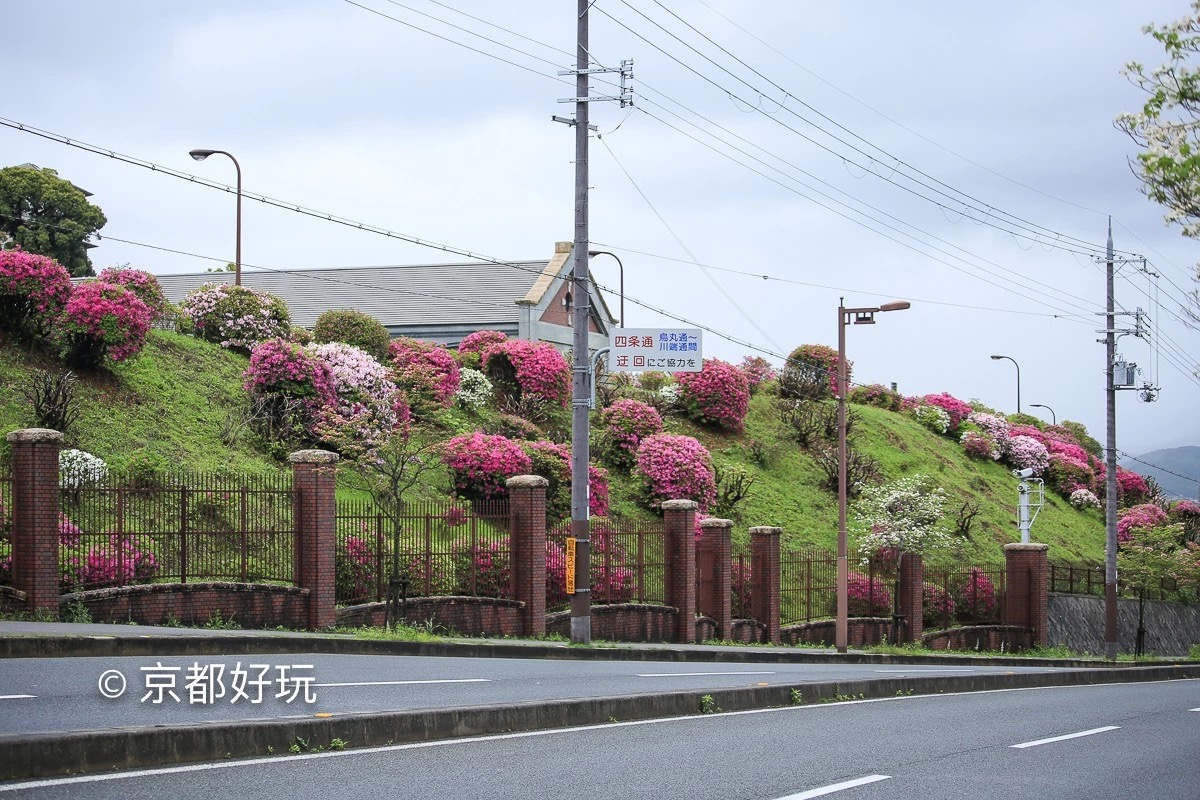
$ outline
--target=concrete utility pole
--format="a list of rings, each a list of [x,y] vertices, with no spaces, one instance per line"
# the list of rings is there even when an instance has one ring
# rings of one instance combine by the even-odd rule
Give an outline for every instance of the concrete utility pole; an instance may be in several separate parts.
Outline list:
[[[1106,557],[1105,580],[1105,658],[1115,661],[1118,650],[1117,563],[1117,494],[1118,490],[1117,475],[1114,365],[1116,354],[1115,307],[1114,290],[1114,259],[1111,222],[1109,218],[1106,254],[1106,441]]]

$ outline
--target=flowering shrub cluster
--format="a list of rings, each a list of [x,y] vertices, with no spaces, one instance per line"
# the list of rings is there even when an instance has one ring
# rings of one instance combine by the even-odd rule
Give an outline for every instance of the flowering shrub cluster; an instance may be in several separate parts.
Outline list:
[[[481,372],[475,369],[465,367],[460,370],[460,387],[455,395],[455,401],[464,408],[470,411],[477,411],[486,406],[491,400],[493,396],[493,389],[491,381]]]
[[[925,624],[931,627],[944,627],[954,618],[955,610],[955,601],[951,594],[934,584],[923,583],[923,617]]]
[[[520,442],[522,448],[531,461],[530,472],[548,479],[546,510],[548,519],[556,521],[569,517],[571,509],[572,464],[570,451],[565,446],[542,440]],[[589,512],[591,516],[607,516],[609,499],[607,472],[593,465],[589,465]]]
[[[663,432],[663,420],[655,408],[647,404],[631,399],[621,399],[616,401],[601,413],[601,423],[608,446],[605,451],[605,455],[609,462],[617,466],[628,468],[635,463],[638,448],[644,438]]]
[[[423,411],[432,408],[445,408],[449,406],[460,386],[460,368],[450,351],[441,345],[410,338],[400,338],[392,341],[388,347],[393,369],[393,377],[397,386],[405,392],[412,407]]]
[[[857,617],[889,614],[892,606],[892,593],[882,578],[872,578],[857,572],[850,572],[847,577],[848,615]]]
[[[1118,497],[1123,505],[1133,506],[1148,502],[1151,497],[1151,491],[1144,477],[1137,473],[1118,466],[1117,471]]]
[[[994,582],[980,569],[972,567],[966,578],[952,587],[953,603],[960,621],[966,623],[980,623],[993,619],[997,613],[998,603]]]
[[[659,509],[662,501],[672,499],[688,499],[696,501],[703,511],[715,501],[715,476],[710,455],[707,449],[694,438],[661,433],[644,438],[638,450],[634,474],[643,482],[643,499],[651,509]]]
[[[210,282],[202,285],[188,294],[180,305],[180,312],[191,320],[196,335],[226,348],[247,352],[260,342],[277,338],[286,338],[290,330],[290,317],[284,300],[268,293],[243,286]]]
[[[839,360],[837,351],[825,345],[807,344],[796,348],[789,354],[780,377],[781,383],[781,393],[786,397],[803,397],[809,399],[821,399],[836,395],[838,390],[838,364]],[[852,362],[846,361],[846,379],[849,386],[852,378]]]
[[[955,433],[959,426],[973,412],[971,405],[954,397],[946,392],[938,394],[926,394],[921,401],[926,405],[935,406],[946,411],[949,417],[949,433]]]
[[[849,389],[848,396],[849,402],[864,405],[868,405],[892,411],[900,411],[903,398],[899,393],[878,383],[866,386],[854,386]]]
[[[1011,435],[1010,426],[1006,420],[996,415],[984,412],[973,412],[967,416],[967,421],[979,429],[982,434],[988,437],[995,443],[996,449],[1002,456],[1007,453],[1009,440]]]
[[[167,312],[168,303],[160,285],[155,276],[145,271],[126,267],[110,267],[101,271],[98,278],[101,282],[122,286],[139,298],[146,306],[151,313],[151,322],[161,317]]]
[[[513,476],[530,473],[533,461],[520,444],[503,436],[486,434],[477,431],[471,434],[455,437],[444,443],[441,450],[441,459],[452,472],[455,491],[459,496],[471,499],[487,499],[506,496],[505,481]]]
[[[1010,437],[1007,455],[1008,461],[1014,468],[1019,470],[1032,469],[1035,476],[1040,476],[1049,466],[1049,453],[1045,445],[1033,438],[1028,436],[1018,434]]]
[[[1001,454],[994,440],[985,434],[975,431],[965,431],[960,438],[960,442],[968,455],[975,458],[998,460]]]
[[[945,494],[941,487],[931,485],[923,476],[916,475],[898,479],[882,486],[867,486],[854,506],[857,517],[856,528],[859,532],[859,552],[865,557],[873,556],[880,551],[922,553],[947,547],[951,542],[951,536],[938,525],[942,521]]]
[[[1094,493],[1082,487],[1071,492],[1069,499],[1070,504],[1077,509],[1098,508],[1102,507],[1102,501]]]
[[[318,343],[335,342],[352,345],[369,354],[378,361],[387,360],[387,347],[392,338],[381,322],[370,315],[351,308],[336,308],[322,312],[313,325],[312,335],[313,341]]]
[[[70,298],[72,284],[68,270],[50,258],[17,250],[0,250],[0,329],[30,337],[45,335],[60,311]]]
[[[933,405],[917,404],[912,409],[913,415],[918,422],[935,433],[946,434],[950,429],[950,414],[941,408]]]
[[[363,350],[347,344],[332,342],[308,346],[304,349],[328,368],[336,401],[321,407],[315,429],[320,438],[347,456],[359,457],[374,451],[403,420],[407,421],[407,409],[386,368]]]
[[[719,359],[710,358],[703,361],[701,372],[681,373],[678,378],[680,390],[680,401],[688,416],[703,424],[712,425],[731,432],[741,432],[749,405],[750,391],[745,375],[735,366]]]
[[[77,449],[66,449],[59,452],[59,474],[60,486],[67,489],[76,490],[86,485],[99,483],[104,480],[107,475],[107,465],[102,459],[87,452]]]
[[[591,590],[593,601],[600,604],[623,603],[632,599],[635,586],[635,573],[626,566],[629,557],[624,547],[603,520],[597,520],[592,523],[590,535],[591,543]],[[546,553],[547,574],[546,585],[546,606],[548,610],[565,604],[569,597],[565,592],[566,558],[563,548],[555,542],[548,541]]]
[[[511,591],[511,561],[508,541],[477,542],[473,544],[469,539],[464,538],[455,541],[451,547],[451,561],[454,580],[453,594],[486,597],[507,597]]]
[[[752,394],[756,392],[762,384],[775,379],[777,375],[776,370],[765,358],[758,356],[745,356],[739,367],[747,381],[748,389]]]
[[[565,406],[570,396],[571,388],[570,378],[571,368],[562,354],[548,343],[516,339],[510,339],[486,346],[482,354],[483,370],[493,382],[495,388],[513,403],[528,399]]]
[[[358,599],[370,596],[371,591],[376,581],[376,557],[371,547],[366,540],[355,536],[350,536],[335,549],[335,595],[339,600],[347,598]]]
[[[508,336],[500,331],[488,330],[483,330],[470,333],[462,339],[457,348],[457,356],[460,364],[464,367],[479,369],[481,365],[481,358],[483,353],[489,346],[500,344],[508,340]]]
[[[118,363],[140,352],[150,327],[151,313],[144,303],[124,287],[98,281],[88,281],[76,285],[55,324],[54,336],[62,348],[67,362],[84,367],[97,367],[106,356]]]
[[[158,572],[157,558],[152,551],[139,549],[134,543],[127,541],[123,543],[115,536],[111,536],[108,544],[90,547],[86,553],[68,553],[65,558],[62,579],[67,588],[83,587],[88,588],[99,588],[121,584],[150,582]]]
[[[263,401],[271,430],[284,431],[302,436],[317,435],[322,410],[327,407],[335,407],[338,399],[333,374],[327,365],[303,347],[284,339],[271,339],[258,344],[251,353],[249,365],[243,374],[245,391]]]
[[[1151,504],[1141,504],[1118,511],[1118,541],[1125,542],[1131,538],[1135,530],[1144,530],[1167,524],[1167,513],[1157,505]]]

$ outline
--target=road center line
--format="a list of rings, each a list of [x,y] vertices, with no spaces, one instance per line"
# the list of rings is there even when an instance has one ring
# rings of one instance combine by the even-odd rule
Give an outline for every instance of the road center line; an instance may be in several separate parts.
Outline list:
[[[852,788],[889,779],[891,776],[881,775],[869,775],[864,777],[818,788],[780,798],[778,800],[807,800]]]
[[[1200,708],[1192,708],[1194,709],[1189,709],[1189,711],[1196,712],[1200,712]]]
[[[1076,738],[1088,736],[1105,732],[1119,729],[1120,726],[1106,726],[1103,727],[1060,736],[1041,739],[1009,746],[1012,748],[1022,749]]]
[[[313,683],[313,687],[347,687],[370,686],[409,685],[465,683],[491,682],[491,679],[441,679],[439,680],[419,680],[397,681],[351,682],[329,683]]]
[[[23,694],[15,694],[13,695],[0,695],[0,700],[19,699],[33,699],[37,697],[33,695]]]
[[[699,672],[677,673],[663,673],[637,674],[637,677],[650,678],[673,677],[711,676],[734,675],[772,675],[777,673],[766,671],[735,671],[733,672]]]

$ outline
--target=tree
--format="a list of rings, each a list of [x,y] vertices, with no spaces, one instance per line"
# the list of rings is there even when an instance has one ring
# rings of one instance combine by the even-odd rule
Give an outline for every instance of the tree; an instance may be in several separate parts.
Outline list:
[[[1135,647],[1135,655],[1143,655],[1146,629],[1144,612],[1147,596],[1152,589],[1162,587],[1164,579],[1174,581],[1177,587],[1194,588],[1200,581],[1200,546],[1186,541],[1182,524],[1177,523],[1150,528],[1134,529],[1129,540],[1122,542],[1118,551],[1118,573],[1122,581],[1136,589],[1139,603],[1138,624]]]
[[[84,191],[58,176],[55,170],[28,165],[0,168],[0,240],[11,238],[11,244],[30,252],[52,258],[68,269],[73,277],[95,275],[87,251],[87,240],[107,223],[101,208],[90,203]]]

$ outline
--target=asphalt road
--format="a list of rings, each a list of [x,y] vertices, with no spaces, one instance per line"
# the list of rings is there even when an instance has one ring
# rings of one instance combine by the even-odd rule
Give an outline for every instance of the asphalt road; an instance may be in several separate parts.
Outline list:
[[[421,798],[425,800],[472,798],[538,800],[634,798],[661,800],[802,800],[819,796],[847,800],[927,800],[931,798],[1097,800],[1195,800],[1200,794],[1200,680],[914,697],[682,718],[293,757],[282,757],[17,784],[0,784],[0,796],[10,791],[28,798],[281,798]]]
[[[661,692],[860,679],[1056,671],[1046,667],[996,667],[965,665],[849,665],[690,663],[633,661],[583,661],[287,654],[246,656],[8,659],[0,661],[0,734],[11,734],[301,716],[439,708]],[[303,685],[292,702],[274,698],[281,688],[298,688],[294,682],[279,685],[279,666],[312,665],[310,670],[284,672],[285,679],[298,675],[311,676],[313,703],[305,702]],[[211,665],[221,665],[221,674],[207,684],[215,698],[189,691],[189,669],[198,666],[215,675]],[[101,676],[110,673],[105,687],[114,691],[122,684],[110,671],[123,675],[125,691],[111,700],[100,693]],[[250,665],[268,665],[262,703],[251,702],[259,693],[253,685],[260,672]],[[245,695],[235,703],[234,674],[236,668],[247,674],[238,680]],[[157,676],[164,676],[174,687],[158,692]]]

